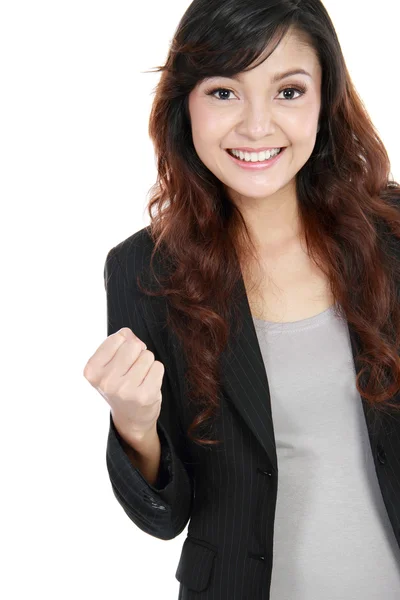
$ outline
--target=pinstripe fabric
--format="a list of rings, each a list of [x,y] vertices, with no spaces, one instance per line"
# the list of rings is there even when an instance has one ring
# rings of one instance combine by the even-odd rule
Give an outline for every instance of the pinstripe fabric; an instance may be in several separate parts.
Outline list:
[[[272,565],[273,533],[278,481],[278,469],[268,381],[243,282],[239,286],[239,305],[244,324],[242,332],[231,340],[221,359],[222,396],[220,409],[212,434],[224,442],[216,448],[205,449],[193,444],[184,433],[196,414],[195,408],[186,402],[184,370],[186,365],[183,353],[175,336],[166,326],[167,306],[164,299],[147,297],[140,292],[135,283],[137,274],[148,275],[152,243],[146,227],[111,249],[106,258],[104,274],[107,297],[107,336],[125,326],[130,327],[165,366],[162,388],[162,405],[157,427],[161,442],[162,456],[159,478],[153,487],[149,485],[138,470],[133,467],[125,454],[111,417],[106,454],[107,467],[114,494],[128,516],[139,528],[155,537],[166,540],[176,537],[189,524],[175,576],[180,583],[179,600],[269,600]],[[362,401],[377,476],[385,505],[397,542],[400,547],[400,419],[398,415],[377,415]],[[356,354],[359,338],[349,325],[353,356],[358,373]],[[155,260],[155,270],[162,273],[160,264]]]

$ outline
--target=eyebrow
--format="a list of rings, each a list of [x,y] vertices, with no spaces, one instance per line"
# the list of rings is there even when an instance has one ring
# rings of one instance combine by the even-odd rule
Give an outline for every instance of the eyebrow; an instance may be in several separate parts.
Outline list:
[[[298,74],[303,74],[311,78],[312,78],[311,74],[305,70],[301,68],[295,68],[288,71],[276,73],[272,78],[271,83],[275,83],[285,78]],[[242,78],[241,74],[236,75],[232,75],[231,77],[226,77],[222,76],[220,77],[225,78],[240,81]],[[218,76],[214,77],[217,78]]]

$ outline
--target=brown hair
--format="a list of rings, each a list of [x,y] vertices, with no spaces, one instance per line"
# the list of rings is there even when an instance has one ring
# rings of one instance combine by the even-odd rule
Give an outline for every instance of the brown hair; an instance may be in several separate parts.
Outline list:
[[[218,405],[219,375],[218,358],[228,342],[229,326],[239,320],[232,293],[250,257],[258,259],[240,210],[229,199],[223,185],[199,159],[192,142],[187,94],[205,77],[219,75],[228,77],[258,65],[274,50],[289,28],[305,38],[316,51],[322,68],[320,128],[312,154],[295,178],[301,224],[310,256],[329,278],[332,294],[361,341],[363,349],[358,359],[363,368],[355,383],[360,394],[374,409],[400,409],[400,405],[387,402],[400,388],[400,369],[398,352],[400,332],[399,271],[400,185],[389,178],[390,166],[388,155],[350,78],[333,24],[320,0],[224,0],[218,1],[194,0],[181,19],[172,41],[165,65],[155,69],[161,73],[150,115],[149,134],[155,148],[158,174],[147,209],[151,219],[150,234],[155,244],[151,260],[151,270],[155,253],[160,249],[160,257],[173,266],[159,291],[142,289],[148,295],[168,297],[168,322],[184,346],[192,397],[202,408],[186,432],[193,442],[208,445],[220,442],[193,435],[193,430],[209,419]],[[370,368],[368,385],[362,390],[359,379]],[[272,45],[266,55],[267,42]]]

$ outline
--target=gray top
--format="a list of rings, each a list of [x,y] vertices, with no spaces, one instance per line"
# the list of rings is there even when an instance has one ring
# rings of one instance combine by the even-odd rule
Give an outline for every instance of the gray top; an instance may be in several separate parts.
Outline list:
[[[400,600],[400,552],[385,508],[375,470],[361,399],[355,385],[355,370],[347,322],[330,307],[318,315],[295,322],[276,323],[253,318],[254,323],[269,381],[278,463],[278,491],[274,529],[273,562],[270,600]]]

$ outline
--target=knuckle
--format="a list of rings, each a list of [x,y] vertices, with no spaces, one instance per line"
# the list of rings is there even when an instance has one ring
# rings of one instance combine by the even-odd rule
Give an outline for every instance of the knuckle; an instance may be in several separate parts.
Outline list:
[[[83,371],[83,375],[86,379],[90,380],[92,376],[92,370],[90,365],[86,364],[86,365]]]
[[[125,326],[121,328],[115,333],[126,333],[131,332],[131,329],[129,327]]]
[[[94,368],[92,364],[87,364],[83,372],[84,377],[93,385],[96,381],[98,377],[98,375]]]
[[[126,341],[135,349],[142,349],[142,342],[137,337],[133,337]]]
[[[147,349],[147,348],[142,350],[142,354],[145,354],[147,356],[151,356],[154,360],[154,353],[150,350]],[[140,347],[142,348],[141,344]]]

